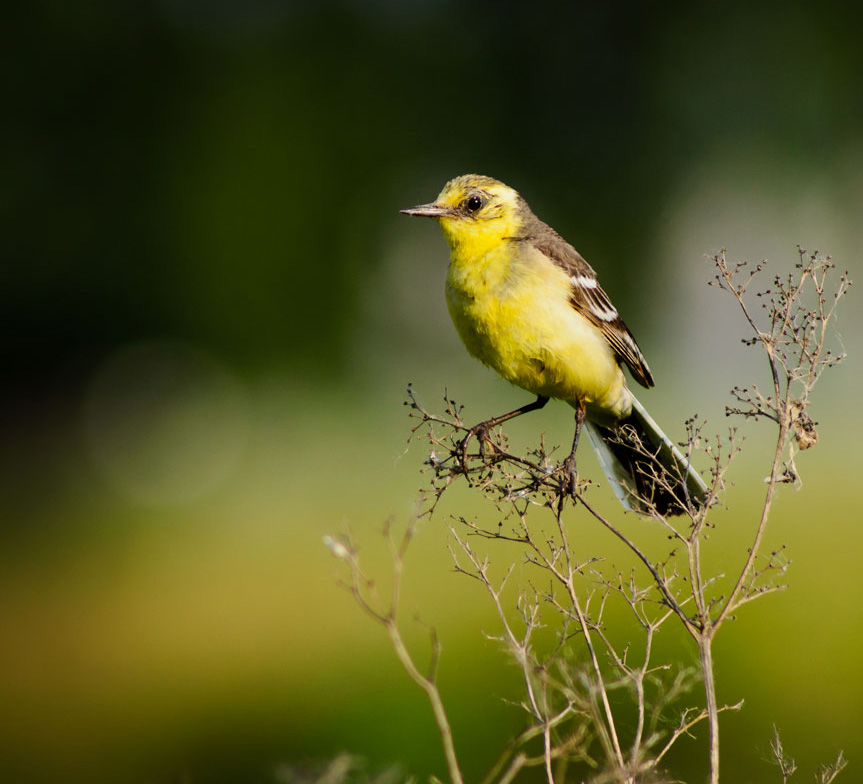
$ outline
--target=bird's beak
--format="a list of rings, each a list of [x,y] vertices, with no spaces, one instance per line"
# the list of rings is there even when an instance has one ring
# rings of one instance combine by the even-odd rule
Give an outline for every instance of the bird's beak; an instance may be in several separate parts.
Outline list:
[[[449,216],[453,215],[453,211],[451,207],[434,203],[427,203],[429,204],[420,205],[409,208],[401,209],[400,212],[408,215],[437,218]]]

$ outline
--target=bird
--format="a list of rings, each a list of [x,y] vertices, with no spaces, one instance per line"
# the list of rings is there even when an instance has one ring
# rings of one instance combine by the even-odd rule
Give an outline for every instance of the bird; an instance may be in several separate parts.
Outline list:
[[[446,283],[446,302],[455,327],[468,352],[512,384],[534,395],[536,399],[508,413],[489,418],[469,429],[460,447],[463,460],[470,439],[477,436],[482,451],[489,429],[521,415],[543,408],[550,399],[563,400],[575,409],[575,431],[570,453],[562,465],[568,493],[575,499],[577,485],[576,454],[580,433],[584,429],[613,491],[625,509],[644,515],[694,514],[707,503],[707,486],[690,462],[668,438],[630,390],[622,368],[626,366],[633,379],[644,388],[654,387],[654,379],[641,349],[585,259],[553,229],[536,216],[520,193],[495,178],[467,173],[448,181],[434,201],[400,210],[403,214],[434,219],[440,226],[451,251]]]

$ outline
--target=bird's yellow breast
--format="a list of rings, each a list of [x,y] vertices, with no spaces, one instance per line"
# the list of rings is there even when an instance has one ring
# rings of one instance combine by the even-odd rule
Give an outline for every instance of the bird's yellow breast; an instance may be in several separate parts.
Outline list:
[[[629,414],[630,397],[614,352],[598,329],[572,307],[569,301],[570,283],[567,274],[528,242],[504,238],[490,242],[451,242],[451,260],[447,279],[446,294],[450,313],[459,335],[470,353],[495,370],[508,381],[534,394],[573,402],[582,398],[592,409],[618,416]]]

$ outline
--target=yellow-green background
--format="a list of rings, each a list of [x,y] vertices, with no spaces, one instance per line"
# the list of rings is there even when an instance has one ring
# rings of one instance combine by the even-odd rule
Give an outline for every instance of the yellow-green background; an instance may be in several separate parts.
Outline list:
[[[321,537],[351,526],[377,574],[386,574],[379,529],[386,519],[407,520],[417,499],[422,448],[408,448],[403,389],[412,380],[427,406],[438,407],[445,386],[476,419],[521,403],[525,398],[465,356],[448,322],[442,295],[446,251],[434,225],[398,216],[398,208],[432,199],[446,178],[470,170],[510,182],[591,261],[641,342],[659,384],[641,398],[677,438],[684,418],[696,411],[722,431],[728,388],[764,378],[731,307],[706,287],[709,254],[726,245],[731,259],[768,257],[774,270],[791,268],[797,243],[829,253],[854,275],[863,243],[863,19],[841,2],[542,3],[237,0],[30,0],[4,12],[0,309],[4,322],[0,460],[0,779],[12,782],[269,782],[279,767],[351,751],[375,770],[395,762],[421,777],[444,770],[424,698],[399,669],[384,637],[335,584],[336,566]],[[845,780],[858,780],[863,757],[860,480],[860,305],[853,289],[837,324],[849,360],[816,390],[819,447],[799,459],[805,487],[779,496],[768,544],[790,548],[789,589],[745,610],[716,643],[719,700],[747,704],[722,722],[725,781],[777,781],[766,761],[773,722],[807,777],[842,747],[853,761]],[[411,641],[423,650],[412,612],[438,627],[444,646],[441,683],[468,778],[475,780],[520,719],[501,699],[512,696],[515,673],[484,634],[497,632],[492,611],[475,584],[450,572],[444,527],[449,512],[491,513],[458,491],[440,516],[424,524],[408,558],[405,615]],[[734,471],[731,508],[711,541],[716,570],[734,571],[749,541],[769,451],[768,431],[749,427],[749,451]],[[512,426],[518,437],[567,441],[571,414],[559,405]],[[703,737],[670,760],[678,777],[698,782],[703,776]],[[576,512],[569,523],[585,553],[605,553],[610,542]],[[669,630],[661,648],[686,664],[695,662],[691,645]]]

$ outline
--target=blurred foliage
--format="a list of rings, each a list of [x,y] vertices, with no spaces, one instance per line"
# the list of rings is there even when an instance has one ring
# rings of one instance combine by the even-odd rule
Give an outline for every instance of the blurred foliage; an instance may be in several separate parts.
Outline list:
[[[0,771],[13,781],[273,781],[278,766],[347,752],[369,756],[374,770],[399,762],[410,772],[442,771],[430,718],[384,644],[333,585],[320,535],[347,522],[368,533],[389,515],[410,513],[421,455],[401,456],[407,426],[399,403],[403,383],[412,379],[430,396],[445,387],[503,411],[514,398],[451,343],[441,296],[424,275],[444,270],[445,250],[430,227],[407,227],[396,210],[432,198],[447,178],[471,169],[507,180],[586,255],[640,336],[680,307],[655,279],[682,281],[697,258],[663,256],[679,233],[696,233],[699,254],[733,239],[721,208],[682,219],[672,203],[694,204],[719,168],[730,188],[723,204],[748,216],[758,240],[786,213],[803,236],[780,236],[787,258],[819,228],[796,220],[785,194],[810,193],[843,234],[841,266],[855,268],[863,190],[863,57],[860,8],[836,0],[709,4],[679,2],[559,3],[260,0],[23,0],[5,10],[0,61],[5,78],[4,122],[0,125],[0,302],[4,331],[0,466],[0,622],[6,640],[0,652]],[[859,671],[859,514],[852,487],[861,459],[850,446],[861,427],[852,390],[858,371],[842,369],[843,387],[823,409],[822,440],[803,494],[785,497],[781,540],[805,557],[791,573],[792,591],[745,616],[720,644],[720,696],[747,698],[747,711],[725,722],[730,781],[763,780],[771,722],[779,721],[787,750],[810,768],[844,746],[854,765],[863,755]],[[479,636],[487,611],[448,570],[441,527],[431,523],[413,579],[418,605],[444,636],[443,695],[452,699],[457,738],[476,749],[468,773],[479,774],[499,736],[518,725],[488,718],[512,675]],[[650,355],[682,377],[679,356],[724,356],[687,345],[688,321],[680,345]],[[682,421],[689,387],[665,374],[667,414]],[[758,490],[757,467],[740,475],[743,508]],[[742,379],[698,372],[691,385],[728,387]],[[540,424],[548,432],[569,432],[568,412],[551,412]],[[859,317],[843,322],[851,359]],[[741,256],[762,251],[755,240],[733,250]]]
[[[189,337],[228,353],[234,362],[255,364],[279,357],[306,372],[339,373],[364,276],[379,263],[383,229],[403,202],[428,199],[447,176],[476,168],[520,185],[556,226],[577,229],[580,245],[602,251],[608,265],[640,264],[669,183],[698,156],[716,147],[761,146],[787,162],[825,163],[838,148],[859,138],[863,109],[858,83],[863,63],[854,25],[838,2],[695,5],[688,3],[585,4],[330,2],[155,0],[134,2],[30,0],[11,12],[3,54],[8,90],[3,136],[4,281],[1,306],[7,322],[9,368],[40,383],[66,361],[128,340],[166,333]],[[636,293],[635,276],[622,278],[620,298]]]

